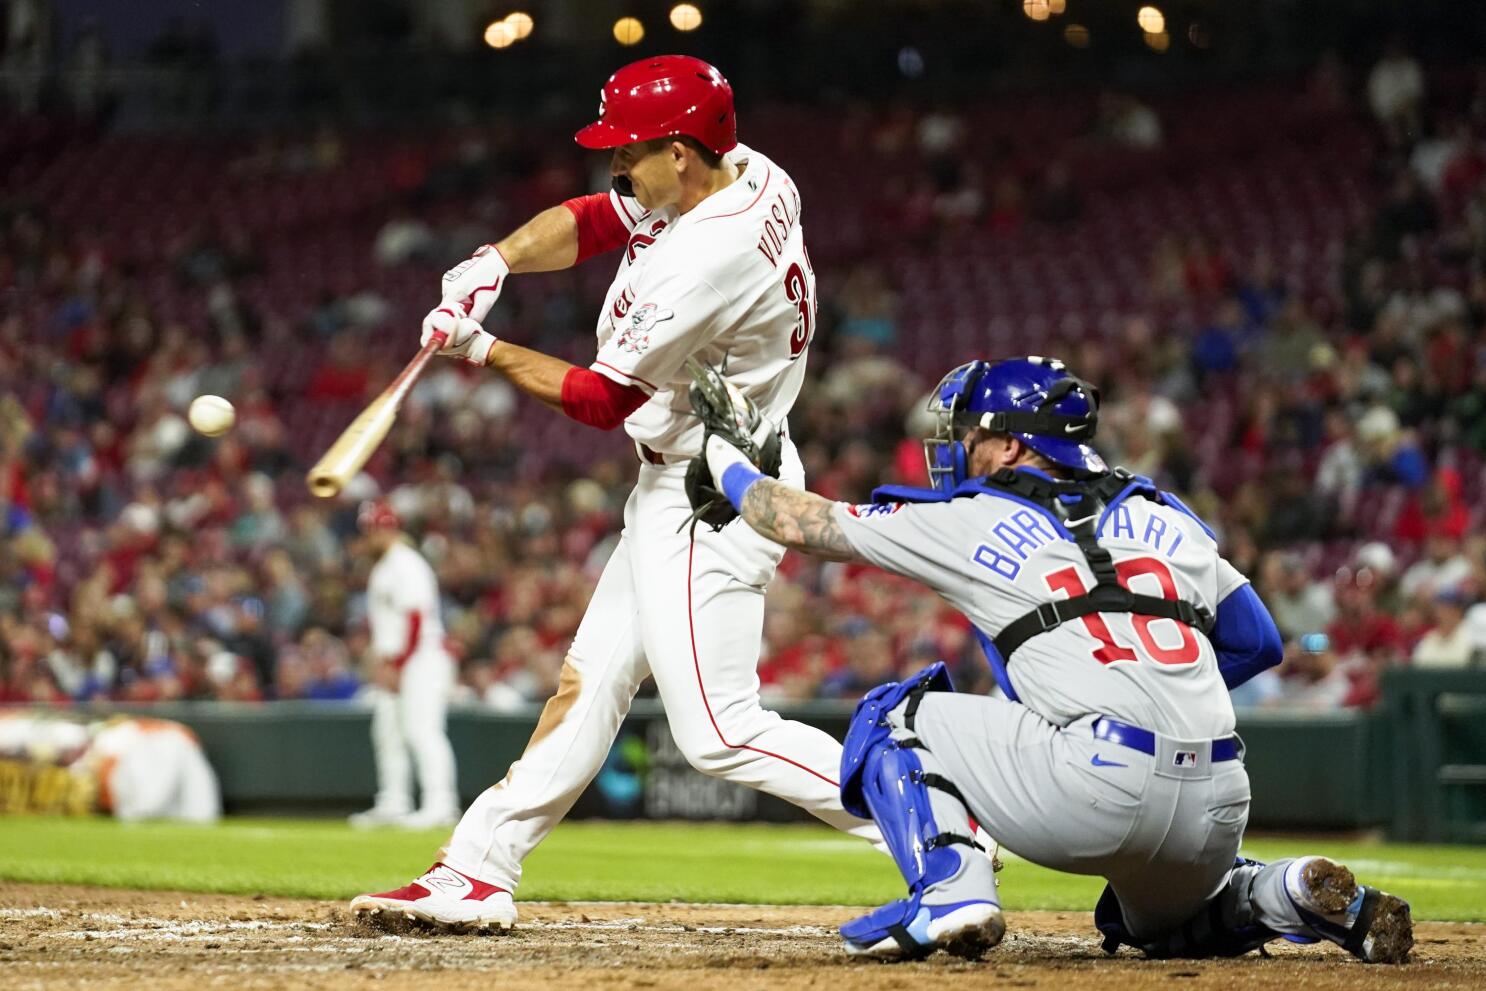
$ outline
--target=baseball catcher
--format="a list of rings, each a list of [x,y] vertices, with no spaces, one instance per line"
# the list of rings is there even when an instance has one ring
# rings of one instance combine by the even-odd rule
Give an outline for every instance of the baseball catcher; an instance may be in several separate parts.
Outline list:
[[[940,949],[972,956],[997,943],[1005,932],[1000,902],[987,860],[971,851],[971,816],[1010,850],[1046,867],[1108,880],[1094,913],[1108,952],[1129,944],[1156,958],[1240,955],[1274,938],[1334,942],[1367,963],[1403,962],[1414,940],[1408,903],[1357,881],[1346,867],[1318,855],[1261,863],[1237,857],[1249,813],[1250,789],[1228,690],[1279,661],[1282,647],[1273,621],[1245,577],[1219,555],[1214,533],[1176,497],[1121,469],[1109,470],[1091,445],[1098,423],[1098,391],[1055,360],[1034,357],[962,364],[944,377],[929,402],[938,430],[925,442],[931,488],[879,488],[870,504],[850,507],[792,487],[761,472],[754,410],[703,375],[692,399],[708,431],[704,459],[714,487],[756,532],[787,546],[835,560],[864,561],[930,586],[972,621],[1004,699],[956,694],[943,663],[869,692],[858,706],[845,741],[840,780],[844,808],[875,820],[908,884],[907,896],[841,926],[848,953],[889,958],[918,957]],[[698,483],[693,505],[720,520],[710,489]]]

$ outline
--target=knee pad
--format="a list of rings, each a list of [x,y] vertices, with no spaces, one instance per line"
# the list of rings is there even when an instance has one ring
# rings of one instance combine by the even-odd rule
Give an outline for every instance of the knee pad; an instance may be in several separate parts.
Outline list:
[[[843,745],[840,784],[843,807],[852,814],[864,818],[872,817],[864,799],[862,779],[867,756],[891,741],[891,728],[886,715],[906,699],[919,698],[927,691],[954,691],[953,685],[944,662],[937,662],[902,682],[888,682],[867,693],[854,711]],[[911,713],[908,728],[912,729]]]

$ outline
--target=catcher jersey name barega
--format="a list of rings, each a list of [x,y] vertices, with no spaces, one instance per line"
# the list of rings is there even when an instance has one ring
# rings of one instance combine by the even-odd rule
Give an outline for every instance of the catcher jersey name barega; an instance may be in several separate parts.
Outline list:
[[[690,356],[724,369],[727,377],[773,422],[783,424],[804,380],[806,348],[814,331],[815,283],[799,221],[801,200],[792,180],[776,163],[741,144],[726,156],[743,171],[737,182],[680,217],[674,206],[647,213],[636,201],[611,192],[609,199],[630,233],[597,323],[598,355],[591,368],[622,385],[639,387],[652,397],[625,420],[625,429],[634,440],[661,454],[689,457],[700,452],[702,429],[686,394],[691,381],[683,366]],[[739,252],[739,244],[753,244],[754,251]]]

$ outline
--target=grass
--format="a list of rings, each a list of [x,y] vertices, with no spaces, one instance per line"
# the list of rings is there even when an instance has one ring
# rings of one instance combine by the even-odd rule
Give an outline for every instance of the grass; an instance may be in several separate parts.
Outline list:
[[[444,833],[355,832],[337,821],[235,818],[210,827],[163,824],[124,825],[103,819],[0,817],[0,880],[337,899],[400,885],[428,865]],[[520,897],[535,900],[617,900],[871,905],[900,895],[902,883],[889,861],[859,843],[812,824],[787,826],[678,823],[617,823],[589,821],[562,824],[529,859]],[[1363,877],[1411,900],[1416,918],[1486,922],[1486,849],[1319,840],[1304,838],[1255,838],[1244,853],[1263,860],[1301,852],[1324,852],[1345,861]],[[1001,892],[1010,909],[1091,910],[1103,881],[1063,875],[1008,857]]]

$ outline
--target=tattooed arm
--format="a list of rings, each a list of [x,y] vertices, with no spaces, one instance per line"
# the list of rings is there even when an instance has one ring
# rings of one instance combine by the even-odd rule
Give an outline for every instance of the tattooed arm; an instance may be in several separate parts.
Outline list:
[[[788,547],[830,560],[845,561],[861,559],[847,539],[834,516],[835,503],[816,494],[791,487],[773,479],[764,478],[748,486],[743,495],[740,513],[748,524],[760,534]]]

